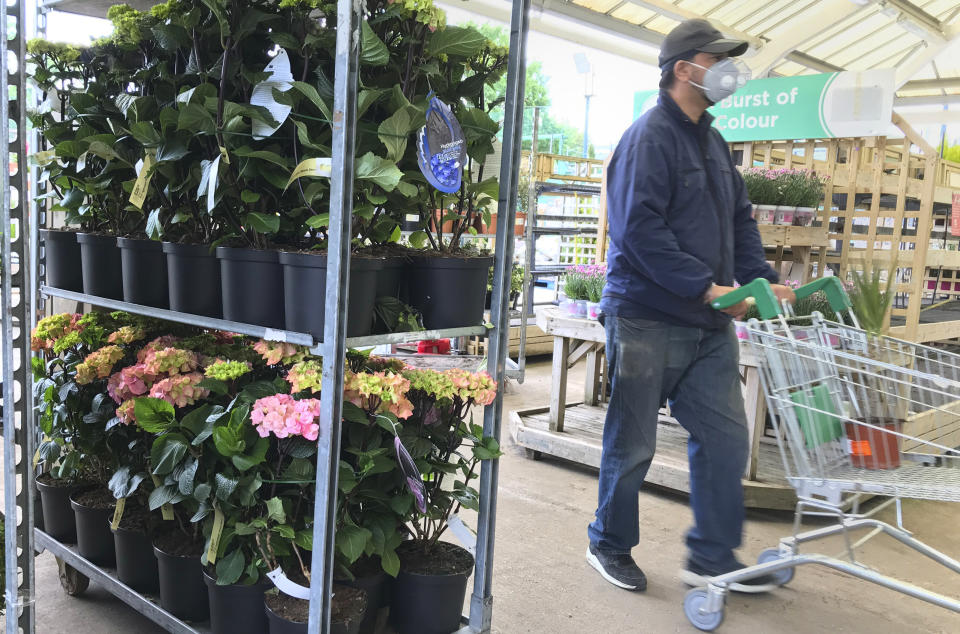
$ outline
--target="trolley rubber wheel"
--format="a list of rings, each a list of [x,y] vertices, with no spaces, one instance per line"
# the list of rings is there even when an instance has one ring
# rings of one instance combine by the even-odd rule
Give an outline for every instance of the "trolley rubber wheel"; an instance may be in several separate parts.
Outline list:
[[[724,610],[722,606],[717,612],[705,612],[701,611],[701,607],[707,604],[708,592],[705,588],[695,588],[688,591],[684,600],[684,611],[690,623],[699,630],[708,632],[713,631],[720,626],[724,619]]]
[[[80,596],[86,591],[89,585],[89,578],[84,575],[68,564],[59,558],[56,558],[58,567],[60,584],[67,594],[71,596]]]
[[[769,574],[775,580],[778,585],[783,586],[787,584],[793,579],[795,572],[795,568],[791,567]],[[756,563],[763,564],[778,560],[783,558],[778,548],[768,548],[761,552]]]

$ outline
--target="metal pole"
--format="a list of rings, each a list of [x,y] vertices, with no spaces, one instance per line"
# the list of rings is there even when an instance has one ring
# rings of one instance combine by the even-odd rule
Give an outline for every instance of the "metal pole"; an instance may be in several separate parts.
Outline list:
[[[331,194],[326,289],[326,315],[322,348],[323,366],[320,432],[318,447],[315,514],[308,632],[328,634],[331,624],[330,597],[332,593],[337,495],[338,458],[340,450],[340,439],[350,256],[350,237],[353,190],[360,22],[366,9],[364,0],[338,0],[334,96]]]
[[[0,37],[0,59],[4,60],[0,75],[0,121],[2,125],[2,147],[6,147],[2,179],[3,199],[0,227],[3,269],[0,294],[0,305],[2,324],[4,476],[6,619],[6,632],[32,634],[34,630],[34,519],[33,510],[34,490],[32,466],[33,438],[29,335],[35,286],[30,270],[31,256],[28,240],[35,240],[36,235],[29,230],[27,216],[24,212],[28,196],[24,174],[28,171],[25,148],[26,131],[24,66],[25,56],[26,0],[0,2],[0,22],[12,38]],[[12,176],[7,166],[12,158],[16,159],[17,170]],[[17,139],[12,142],[8,124],[14,121]],[[14,302],[14,288],[19,289],[19,302]],[[12,235],[12,223],[15,219],[17,235]],[[15,254],[17,270],[13,271]],[[16,88],[11,98],[10,87]]]
[[[533,111],[532,144],[529,156],[529,175],[527,193],[527,210],[525,232],[525,257],[526,263],[522,285],[523,297],[521,308],[521,320],[520,345],[518,363],[518,382],[522,384],[525,378],[526,348],[528,318],[532,311],[534,304],[535,280],[532,275],[536,259],[535,235],[533,231],[533,208],[537,205],[536,194],[536,173],[539,119],[539,107],[534,106]]]
[[[491,310],[491,320],[494,325],[488,351],[488,370],[500,387],[494,402],[484,409],[484,434],[500,439],[507,346],[509,335],[509,308],[510,266],[513,259],[517,185],[517,175],[520,159],[526,57],[525,52],[529,21],[530,0],[514,0],[512,10],[503,138],[503,157],[509,158],[501,164],[497,235]],[[469,623],[474,632],[490,632],[492,616],[492,594],[493,550],[495,534],[496,500],[499,461],[482,461],[479,488],[479,507],[475,573]]]

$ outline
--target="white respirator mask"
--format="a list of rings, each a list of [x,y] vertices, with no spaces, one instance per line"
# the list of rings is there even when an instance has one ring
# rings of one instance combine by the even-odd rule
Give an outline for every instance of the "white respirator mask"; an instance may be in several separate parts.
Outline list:
[[[701,89],[706,99],[712,104],[722,101],[744,86],[752,78],[752,72],[747,65],[738,59],[726,58],[717,62],[708,68],[690,61],[686,62],[692,65],[705,70],[703,85],[688,80],[690,84]]]

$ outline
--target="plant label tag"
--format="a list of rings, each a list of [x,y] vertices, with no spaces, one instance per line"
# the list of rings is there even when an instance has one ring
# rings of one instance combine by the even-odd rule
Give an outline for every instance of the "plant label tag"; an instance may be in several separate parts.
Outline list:
[[[279,568],[265,574],[273,582],[277,589],[287,595],[298,599],[309,600],[310,596],[310,588],[295,583],[287,578],[283,570]]]
[[[291,70],[288,55],[284,49],[280,49],[277,55],[263,70],[270,76],[255,86],[251,96],[251,105],[265,107],[278,124],[275,128],[257,118],[252,119],[252,132],[254,140],[261,140],[270,136],[284,123],[292,110],[292,106],[277,102],[272,91],[287,92],[292,88],[294,80]]]
[[[466,161],[466,142],[460,125],[448,105],[431,95],[428,109],[426,113],[426,124],[419,133],[417,146],[418,164],[421,171],[432,186],[441,192],[450,193],[458,191],[461,186],[463,168]]]
[[[224,526],[225,519],[223,513],[219,508],[214,508],[214,521],[211,533],[210,543],[207,553],[207,561],[209,565],[215,564],[220,541]]]
[[[116,503],[115,512],[113,518],[111,522],[111,530],[117,530],[121,521],[124,512],[125,506],[125,502],[126,498],[119,498]]]
[[[230,160],[228,152],[226,148],[222,146],[218,146],[222,157],[225,164],[230,165]]]
[[[273,329],[271,328],[266,328],[264,332],[263,339],[267,341],[275,341],[285,343],[287,342],[287,335],[286,331]]]
[[[130,203],[141,210],[146,198],[149,185],[153,175],[152,170],[155,160],[155,151],[149,149],[145,154],[141,162],[138,162],[138,177],[135,183],[129,199]]]
[[[330,178],[332,173],[332,158],[310,158],[302,161],[297,165],[286,185],[285,189],[289,187],[293,182],[302,177],[307,176]]]
[[[448,525],[452,533],[461,543],[465,549],[469,551],[472,555],[476,555],[476,537],[472,530],[465,524],[458,514],[454,514],[449,520]]]

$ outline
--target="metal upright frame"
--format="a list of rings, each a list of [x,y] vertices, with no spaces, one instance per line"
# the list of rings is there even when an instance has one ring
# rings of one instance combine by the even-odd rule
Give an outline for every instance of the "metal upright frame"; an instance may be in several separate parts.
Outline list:
[[[0,37],[0,96],[0,135],[8,153],[2,169],[2,253],[2,315],[3,407],[6,616],[6,633],[33,632],[35,614],[33,609],[34,587],[34,491],[32,461],[34,451],[32,393],[29,336],[33,315],[35,281],[32,266],[36,243],[30,222],[34,219],[26,211],[28,207],[25,99],[25,58],[26,0],[0,0],[0,22],[7,37]],[[9,121],[15,125],[16,138],[11,140]],[[15,157],[17,169],[12,175],[8,166]],[[16,240],[11,234],[14,221],[17,226]],[[14,289],[19,290],[19,301],[14,301]],[[17,271],[13,270],[14,254],[17,260]],[[12,195],[16,195],[16,205],[12,204]]]
[[[308,631],[328,634],[330,627],[329,597],[332,590],[339,441],[345,353],[348,347],[446,337],[489,334],[488,371],[501,386],[505,380],[509,331],[509,296],[520,151],[526,41],[530,0],[513,1],[502,154],[510,158],[501,165],[498,219],[490,329],[482,326],[358,338],[346,338],[357,97],[360,24],[366,9],[364,0],[338,0],[329,245],[324,340],[316,343],[310,335],[203,317],[60,290],[42,285],[42,262],[38,248],[38,207],[29,219],[24,212],[26,203],[25,121],[18,100],[9,103],[19,133],[16,145],[8,146],[16,153],[20,169],[14,178],[20,197],[17,207],[2,210],[5,229],[13,217],[21,222],[17,242],[4,230],[3,291],[4,430],[7,588],[7,634],[33,634],[35,618],[33,602],[33,474],[31,469],[34,443],[29,366],[33,300],[51,296],[186,323],[305,345],[323,357],[323,393],[317,471],[317,500],[315,506],[311,598]],[[458,634],[480,634],[490,632],[492,613],[492,569],[498,469],[498,461],[484,461],[480,471],[477,553],[469,620]],[[115,579],[110,571],[96,568],[68,547],[38,532],[41,544],[81,573],[101,581],[106,589],[169,630],[190,633],[204,630],[179,621]],[[24,95],[24,1],[0,0],[0,25],[9,9],[17,11],[16,51],[19,65],[16,73],[2,76],[1,92],[9,80],[20,100]],[[500,439],[503,389],[484,411],[484,433]],[[17,306],[12,305],[12,288],[28,289]],[[20,256],[21,270],[11,275],[12,253]],[[4,172],[4,195],[9,200],[11,177]],[[7,127],[2,126],[4,141],[9,141]],[[33,220],[28,232],[26,220]]]

